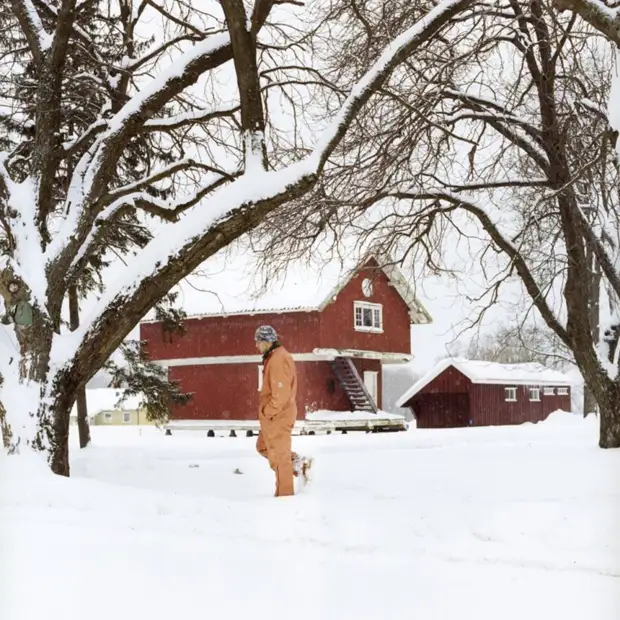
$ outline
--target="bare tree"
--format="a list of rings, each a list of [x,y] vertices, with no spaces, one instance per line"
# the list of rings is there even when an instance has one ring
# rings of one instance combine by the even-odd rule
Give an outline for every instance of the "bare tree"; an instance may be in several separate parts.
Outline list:
[[[384,251],[404,263],[423,262],[432,273],[446,270],[445,257],[460,239],[482,248],[472,260],[488,274],[487,304],[496,303],[503,283],[518,280],[539,315],[573,357],[601,411],[600,447],[620,447],[620,387],[618,338],[620,327],[620,209],[616,147],[617,133],[609,124],[606,109],[609,92],[613,51],[607,41],[574,17],[559,16],[547,0],[511,0],[500,6],[478,7],[474,28],[456,31],[449,49],[427,46],[423,52],[434,55],[434,65],[421,53],[399,68],[400,81],[391,80],[364,110],[349,133],[340,166],[327,171],[312,198],[315,204],[293,223],[280,220],[273,224],[305,248],[332,230],[366,245],[379,243]],[[372,37],[386,27],[377,14],[368,10],[358,20],[359,31],[344,46],[356,48],[355,57],[363,57],[362,47],[372,48]],[[606,303],[600,322],[593,313],[601,293],[595,284],[600,281]],[[364,36],[363,23],[368,23],[368,37]]]
[[[471,340],[465,355],[468,359],[492,361],[502,363],[539,363],[549,367],[564,367],[571,361],[567,356],[568,352],[554,333],[538,325],[513,325],[503,324],[489,333],[481,334]]]
[[[553,5],[559,12],[572,11],[579,15],[592,26],[620,47],[620,4],[611,0],[554,0]]]
[[[381,50],[355,75],[348,73],[337,84],[324,79],[319,66],[308,63],[313,37],[321,35],[299,15],[293,22],[285,18],[302,10],[298,2],[255,1],[248,13],[244,0],[198,3],[119,0],[108,2],[13,0],[0,6],[0,61],[4,64],[0,124],[0,293],[6,325],[0,328],[3,426],[10,425],[9,450],[29,446],[47,452],[53,472],[69,475],[68,443],[69,413],[80,388],[103,366],[137,322],[166,292],[210,256],[262,222],[269,213],[303,196],[314,186],[360,112],[399,66],[440,35],[455,17],[469,11],[471,0],[447,0],[427,7],[417,22],[394,29],[381,45]],[[127,266],[111,281],[104,279],[100,301],[73,332],[68,329],[62,311],[70,287],[118,244]],[[277,115],[271,113],[269,92],[280,93],[280,106],[301,116],[305,104],[317,113],[316,100],[330,103],[318,119],[324,131],[312,145],[287,125],[279,132]],[[235,90],[226,97],[225,64],[232,64]],[[164,38],[143,34],[141,24],[154,20]],[[290,96],[294,85],[314,89],[311,99]],[[324,18],[333,32],[338,26],[336,2]]]

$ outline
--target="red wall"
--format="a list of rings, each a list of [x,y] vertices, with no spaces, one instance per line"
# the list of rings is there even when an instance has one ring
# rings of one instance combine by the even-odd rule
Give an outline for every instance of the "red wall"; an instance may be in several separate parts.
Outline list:
[[[505,402],[505,385],[493,385],[473,384],[470,393],[470,397],[473,425],[478,426],[521,424],[525,422],[536,422],[543,421],[552,412],[560,409],[571,411],[571,396],[545,396],[541,386],[541,402],[530,401],[530,395],[528,386],[517,386],[517,402]]]
[[[409,309],[383,272],[372,269],[363,270],[344,287],[334,302],[328,305],[323,312],[299,312],[195,318],[184,321],[186,332],[184,336],[174,336],[171,343],[163,337],[161,323],[141,323],[140,328],[140,339],[148,341],[147,349],[151,359],[156,360],[202,357],[248,355],[255,353],[254,334],[257,327],[262,324],[271,324],[277,331],[284,346],[292,353],[308,353],[319,347],[402,353],[411,354],[411,345]],[[354,301],[364,301],[383,304],[384,333],[357,332],[354,327]],[[362,294],[361,283],[367,277],[373,278],[373,295],[367,298]]]
[[[340,292],[335,301],[326,307],[320,316],[321,324],[321,346],[325,348],[342,348],[411,354],[411,344],[409,309],[383,272],[371,269],[360,271]],[[354,325],[354,301],[364,301],[383,305],[383,333],[373,333],[356,331]],[[366,298],[362,291],[362,282],[366,277],[373,280],[373,295]]]
[[[458,370],[452,366],[450,366],[418,392],[417,396],[423,394],[456,393],[469,393],[472,384],[470,380]]]
[[[180,382],[181,390],[188,392],[194,392],[194,396],[188,404],[175,410],[172,415],[172,419],[233,420],[256,420],[258,403],[258,364],[207,364],[198,366],[179,366],[169,368],[169,378]],[[337,411],[349,411],[350,407],[347,397],[336,379],[328,362],[296,362],[298,377],[298,419],[304,419],[306,410],[311,411],[322,409]],[[367,370],[375,370],[368,365]]]
[[[184,320],[186,331],[184,336],[173,335],[172,343],[163,339],[161,323],[140,323],[140,339],[148,341],[147,350],[152,360],[175,359],[194,357],[234,356],[257,354],[254,338],[255,331],[258,326],[266,323],[270,324],[277,330],[282,342],[290,352],[301,353],[311,352],[319,346],[320,316],[318,312],[306,313],[302,312],[265,315],[243,315],[224,317],[208,317]]]
[[[470,418],[469,407],[469,395],[465,393],[429,393],[416,395],[414,403],[417,428],[451,428],[468,426]]]

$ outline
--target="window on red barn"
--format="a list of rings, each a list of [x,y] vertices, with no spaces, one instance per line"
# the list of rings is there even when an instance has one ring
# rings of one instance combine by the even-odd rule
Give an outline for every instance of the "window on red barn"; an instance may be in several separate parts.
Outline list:
[[[382,306],[379,304],[375,304],[364,302],[355,302],[354,307],[354,326],[357,331],[382,332],[383,330],[383,325]]]
[[[541,400],[540,395],[541,390],[537,387],[533,388],[530,388],[530,401],[533,402],[537,402]]]
[[[516,402],[517,400],[517,388],[515,387],[506,387],[505,390],[505,401],[508,402]]]

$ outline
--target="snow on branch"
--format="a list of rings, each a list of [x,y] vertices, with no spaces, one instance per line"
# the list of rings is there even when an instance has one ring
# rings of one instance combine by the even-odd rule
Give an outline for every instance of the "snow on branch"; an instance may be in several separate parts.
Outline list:
[[[144,130],[149,131],[168,131],[195,124],[207,123],[212,120],[219,118],[231,117],[241,109],[239,105],[225,109],[212,111],[204,111],[202,110],[178,114],[167,118],[149,120],[144,125]]]
[[[98,135],[88,152],[84,154],[75,170],[74,176],[79,188],[69,192],[67,199],[68,214],[62,234],[49,248],[48,259],[54,261],[73,243],[78,247],[86,238],[95,214],[89,212],[93,200],[111,178],[118,156],[128,138],[139,131],[146,121],[161,110],[172,98],[197,81],[204,72],[216,67],[230,59],[230,38],[225,34],[208,37],[185,52],[163,73],[149,82],[122,107],[107,123],[107,129]]]
[[[620,6],[610,6],[602,0],[553,0],[553,7],[560,12],[569,10],[578,14],[586,21],[596,29],[620,47]]]
[[[424,44],[454,17],[471,6],[473,0],[444,0],[386,47],[375,63],[355,85],[339,111],[318,140],[314,148],[306,158],[281,170],[271,171],[258,168],[216,191],[197,208],[188,211],[182,219],[166,227],[164,232],[146,245],[127,268],[123,276],[113,282],[78,330],[55,340],[54,362],[68,370],[78,368],[80,356],[103,356],[115,348],[127,334],[106,329],[115,323],[120,313],[137,321],[161,295],[161,290],[167,290],[211,255],[245,231],[257,225],[265,215],[282,204],[304,195],[316,182],[321,171],[361,109],[385,82],[393,70],[416,49]],[[228,46],[228,36],[217,36],[199,44],[168,72],[126,105],[112,121],[108,132],[122,132],[133,119],[150,110],[177,88],[175,80],[183,79],[184,73],[194,62],[202,66],[206,58]],[[102,330],[115,335],[102,343],[98,337]],[[105,135],[99,139],[104,143],[109,138]]]
[[[36,64],[40,64],[42,58],[42,54],[50,48],[52,41],[52,37],[44,29],[39,15],[31,0],[11,0],[14,12],[20,24],[22,30],[27,41]]]
[[[232,180],[234,176],[226,172],[190,159],[186,159],[177,162],[150,175],[134,183],[113,190],[108,193],[107,198],[101,201],[109,203],[123,197],[142,190],[158,182],[169,178],[178,172],[194,169],[211,173],[226,180]]]

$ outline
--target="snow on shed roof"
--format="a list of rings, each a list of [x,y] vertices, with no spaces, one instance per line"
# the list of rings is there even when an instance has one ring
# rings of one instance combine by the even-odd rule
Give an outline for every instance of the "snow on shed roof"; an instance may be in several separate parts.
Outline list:
[[[398,399],[397,406],[402,407],[423,388],[448,368],[453,366],[474,383],[483,384],[521,385],[537,385],[569,386],[573,383],[568,376],[563,373],[548,368],[541,364],[535,363],[503,364],[493,362],[452,358],[442,360],[421,378]]]
[[[111,388],[94,388],[92,389],[86,389],[87,408],[89,416],[93,416],[104,411],[113,411],[117,410],[132,411],[137,410],[140,404],[141,396],[132,396],[122,403],[121,407],[116,407],[116,403],[123,393],[123,390]],[[77,405],[74,405],[71,414],[74,418],[77,414]]]
[[[247,249],[243,252],[221,252],[201,265],[200,275],[192,275],[179,285],[181,293],[179,300],[190,318],[278,312],[297,312],[322,310],[371,257],[364,259],[350,255],[344,261],[336,260],[327,261],[324,256],[308,260],[298,260],[290,262],[284,273],[264,283],[264,276],[257,267],[257,256]],[[389,265],[381,268],[410,308],[415,323],[431,323],[431,317],[416,297],[412,287],[398,268]],[[154,319],[153,313],[148,313],[146,321]]]

